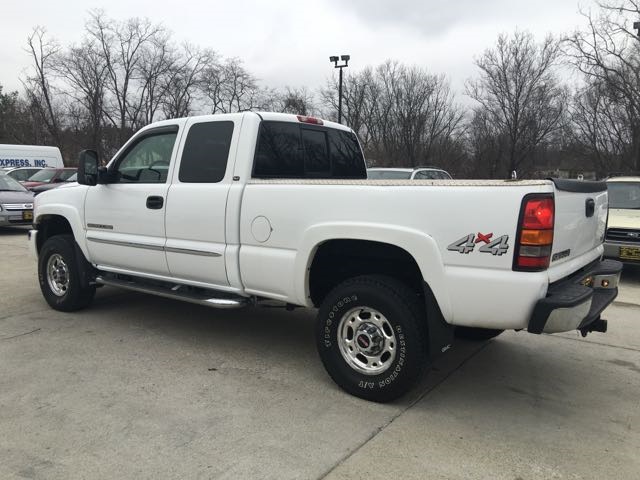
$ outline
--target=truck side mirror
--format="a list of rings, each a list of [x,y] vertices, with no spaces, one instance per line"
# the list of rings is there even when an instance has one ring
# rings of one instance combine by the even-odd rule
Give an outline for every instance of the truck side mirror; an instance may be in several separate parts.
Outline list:
[[[92,186],[97,184],[98,176],[98,156],[96,151],[92,150],[84,150],[79,153],[79,158],[77,176],[77,180],[79,184],[88,185]]]

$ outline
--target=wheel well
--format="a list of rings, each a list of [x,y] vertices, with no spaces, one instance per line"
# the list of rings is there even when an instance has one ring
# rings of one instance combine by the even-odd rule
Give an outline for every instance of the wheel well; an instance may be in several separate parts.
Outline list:
[[[415,291],[418,295],[422,296],[424,292],[423,278],[420,270],[414,258],[405,250],[397,246],[381,242],[362,240],[339,239],[327,241],[319,246],[317,250],[310,268],[309,277],[309,289],[312,302],[318,307],[330,290],[343,281],[349,278],[361,275],[379,274],[388,275],[401,281]]]
[[[58,215],[47,215],[38,219],[37,249],[38,253],[45,241],[53,236],[63,234],[73,234],[71,226],[67,219]]]

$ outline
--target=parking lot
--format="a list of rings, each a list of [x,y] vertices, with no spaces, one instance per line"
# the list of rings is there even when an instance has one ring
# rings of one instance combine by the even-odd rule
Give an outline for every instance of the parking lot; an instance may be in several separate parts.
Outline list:
[[[28,255],[25,229],[0,229],[0,246],[3,276],[0,282],[0,478],[50,479],[93,478],[238,478],[311,479],[324,478],[569,479],[638,478],[640,470],[640,268],[625,270],[620,296],[604,315],[609,321],[609,332],[581,338],[577,333],[550,336],[511,332],[485,343],[462,342],[438,360],[417,389],[400,401],[382,406],[346,395],[328,378],[316,354],[313,333],[314,311],[263,308],[223,311],[107,288],[99,289],[93,308],[70,315],[54,311],[44,303],[37,284],[35,260]]]

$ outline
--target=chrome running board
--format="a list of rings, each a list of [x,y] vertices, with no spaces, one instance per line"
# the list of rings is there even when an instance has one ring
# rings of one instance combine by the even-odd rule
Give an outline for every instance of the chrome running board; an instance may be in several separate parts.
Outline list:
[[[134,281],[100,275],[95,278],[95,283],[163,297],[221,309],[232,309],[244,307],[250,305],[250,298],[220,293],[220,297],[212,297],[215,292],[203,289],[195,289],[179,284],[174,285],[155,282],[153,284],[140,281]]]

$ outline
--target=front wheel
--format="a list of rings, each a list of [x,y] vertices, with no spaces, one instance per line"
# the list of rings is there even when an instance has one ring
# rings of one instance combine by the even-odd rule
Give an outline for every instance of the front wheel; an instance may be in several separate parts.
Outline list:
[[[95,294],[95,286],[82,285],[79,262],[87,261],[83,258],[77,258],[75,247],[75,241],[72,235],[56,235],[46,240],[39,253],[38,272],[40,288],[47,303],[54,309],[67,312],[78,310],[87,306],[92,302]]]
[[[322,303],[318,314],[316,335],[318,350],[322,361],[331,378],[344,390],[358,397],[377,402],[391,401],[405,394],[415,383],[425,369],[427,356],[425,340],[425,310],[414,291],[391,277],[379,276],[362,276],[347,280],[332,290]]]

